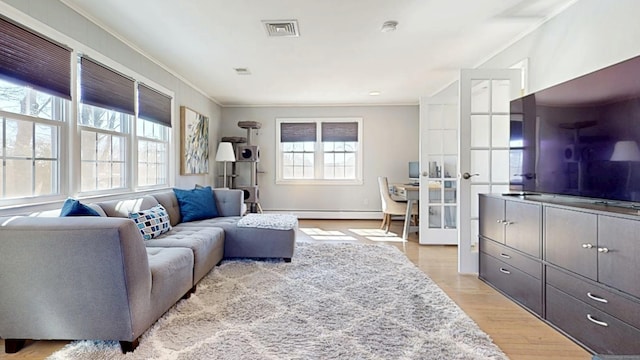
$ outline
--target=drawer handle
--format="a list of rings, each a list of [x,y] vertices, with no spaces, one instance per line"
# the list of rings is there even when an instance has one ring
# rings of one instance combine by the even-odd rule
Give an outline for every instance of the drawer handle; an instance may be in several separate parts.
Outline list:
[[[504,224],[506,226],[512,225],[515,223],[512,221],[505,221]]]
[[[608,324],[606,322],[600,321],[594,318],[589,314],[587,314],[587,319],[592,322],[596,324],[604,327],[608,327]]]
[[[505,274],[511,274],[511,272],[510,271],[505,269],[501,267],[499,270],[501,270],[499,271]]]
[[[598,251],[600,253],[608,253],[609,251],[609,249],[605,247],[601,248],[598,248],[597,252]]]
[[[506,221],[507,220],[499,219],[495,222],[500,223],[505,223]]]
[[[500,256],[507,259],[511,259],[511,256],[507,255],[509,254],[500,253]]]
[[[600,297],[598,296],[593,295],[591,292],[587,292],[587,296],[591,299],[602,303],[608,303],[608,300]]]
[[[593,248],[593,245],[589,243],[584,243],[586,244],[582,244],[582,248],[589,249]]]

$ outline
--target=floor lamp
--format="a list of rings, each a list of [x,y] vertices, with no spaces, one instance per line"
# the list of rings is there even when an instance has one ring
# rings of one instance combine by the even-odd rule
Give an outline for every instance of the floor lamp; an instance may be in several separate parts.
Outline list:
[[[228,142],[221,142],[218,147],[215,160],[218,162],[223,162],[223,187],[226,188],[227,186],[227,167],[226,162],[233,162],[236,160],[234,151],[232,143]]]

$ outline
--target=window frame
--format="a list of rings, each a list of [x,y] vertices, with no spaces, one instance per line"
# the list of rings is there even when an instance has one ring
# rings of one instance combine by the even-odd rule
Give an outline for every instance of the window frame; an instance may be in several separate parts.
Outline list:
[[[281,185],[363,185],[363,119],[359,117],[335,117],[328,118],[312,117],[310,118],[276,118],[276,135],[275,139],[276,147],[276,184]],[[322,123],[339,123],[342,122],[355,122],[359,125],[357,133],[358,139],[355,152],[355,179],[330,179],[324,178],[324,159],[325,155],[324,144],[322,140]],[[283,149],[283,142],[281,142],[281,123],[314,123],[316,126],[316,139],[314,143],[314,178],[294,179],[284,178]]]

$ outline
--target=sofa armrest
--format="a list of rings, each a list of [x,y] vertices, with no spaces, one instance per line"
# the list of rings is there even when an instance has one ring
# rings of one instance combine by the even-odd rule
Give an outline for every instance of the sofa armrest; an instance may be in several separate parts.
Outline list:
[[[147,311],[152,282],[145,245],[135,225],[131,220],[119,218],[90,217],[40,218],[34,217],[0,217],[0,337],[12,339],[96,339],[132,341],[144,331],[154,319],[148,319]]]
[[[243,191],[238,189],[217,189],[213,189],[215,200],[216,198],[216,203],[220,216],[241,216],[242,214],[243,203],[244,203]]]

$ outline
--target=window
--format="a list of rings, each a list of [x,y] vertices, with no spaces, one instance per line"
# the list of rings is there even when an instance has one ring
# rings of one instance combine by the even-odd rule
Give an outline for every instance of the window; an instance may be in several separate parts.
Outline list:
[[[0,161],[0,203],[4,205],[20,202],[31,202],[36,197],[60,195],[61,191],[61,144],[64,140],[68,103],[71,98],[71,73],[70,68],[71,50],[26,28],[0,17]]]
[[[138,153],[138,187],[144,187],[158,185],[168,185],[167,175],[168,171],[168,140],[169,128],[165,126],[143,119],[138,119],[137,133]]]
[[[279,153],[277,159],[277,167],[278,171],[277,182],[282,183],[356,184],[362,184],[362,155],[360,146],[362,139],[362,120],[358,118],[332,118],[328,119],[277,119],[277,140],[279,144]]]
[[[78,119],[81,135],[81,165],[80,169],[81,177],[80,192],[88,192],[127,188],[127,159],[131,158],[127,145],[130,140],[130,128],[134,112],[134,82],[135,81],[84,56],[80,59],[80,109]]]
[[[324,179],[342,179],[349,180],[356,179],[357,174],[356,169],[358,149],[358,130],[359,126],[358,122],[350,122],[346,121],[342,122],[321,122],[322,136],[322,141],[324,156]]]
[[[139,84],[138,89],[139,109],[138,113],[137,128],[138,159],[137,184],[140,187],[145,187],[163,185],[168,185],[168,164],[169,134],[171,126],[171,97],[163,94],[143,84]]]
[[[80,192],[126,188],[127,184],[126,179],[126,159],[129,158],[127,150],[127,144],[129,140],[128,127],[131,120],[130,115],[89,105],[82,104],[78,120],[81,134],[81,148],[80,153],[81,165],[80,169],[81,175],[81,181]]]
[[[55,195],[60,193],[60,135],[66,116],[67,100],[40,92],[28,87],[0,80],[0,158],[2,162],[0,169],[0,199],[7,199],[27,197]]]
[[[103,194],[168,186],[170,182],[171,126],[173,111],[172,97],[82,54],[76,57],[71,49],[0,15],[0,206],[31,204],[46,200],[58,200],[68,196]],[[78,97],[73,93],[75,80],[78,85]],[[125,68],[106,60],[114,66],[128,72]],[[78,71],[71,71],[74,63]],[[75,106],[78,111],[68,111]]]

